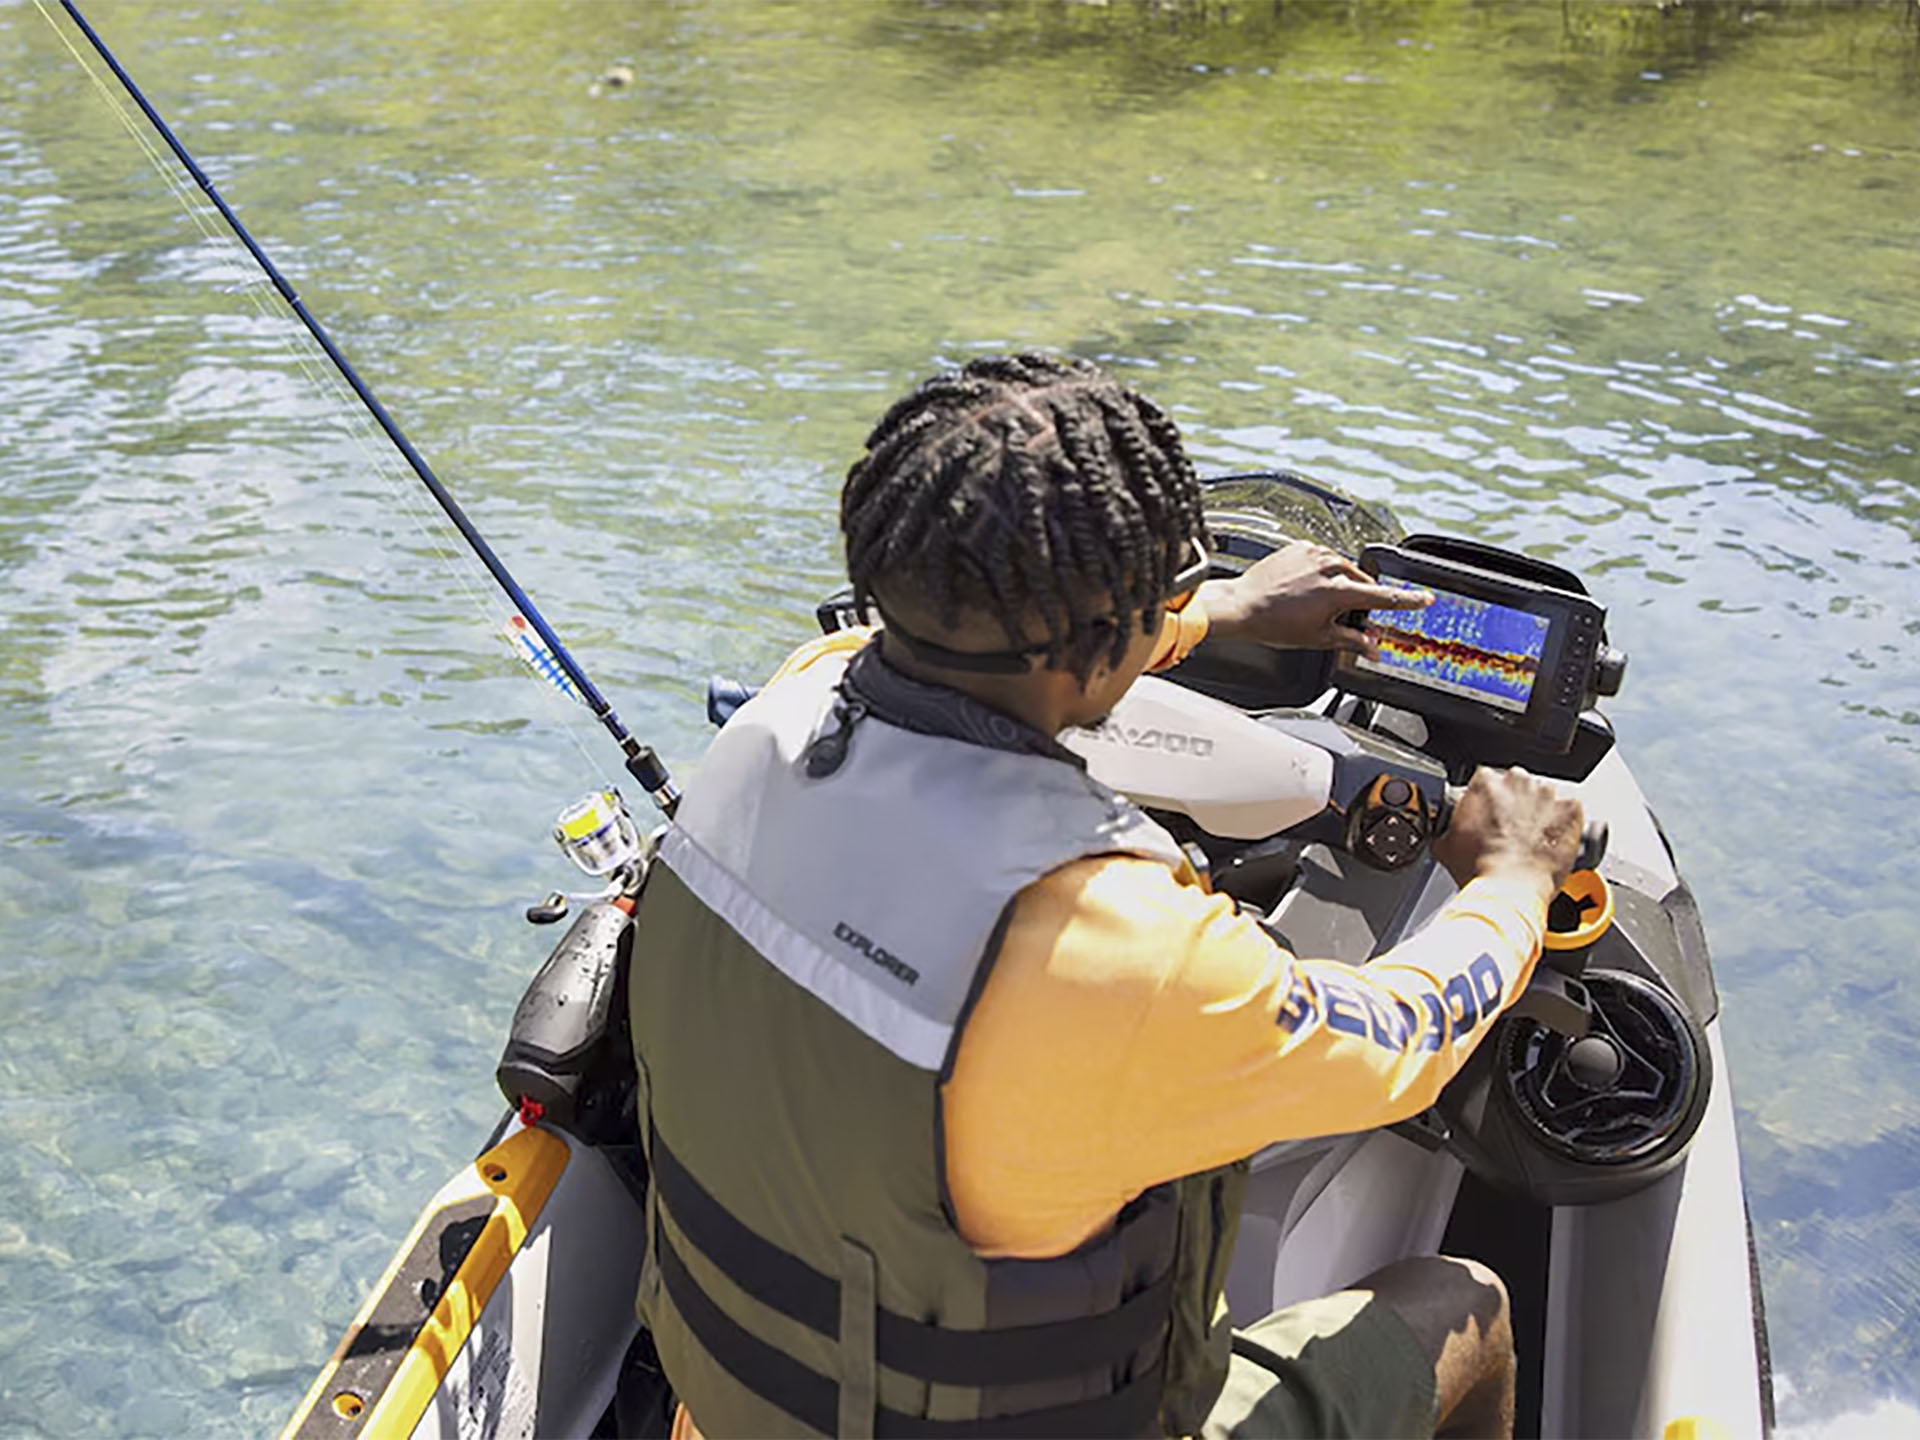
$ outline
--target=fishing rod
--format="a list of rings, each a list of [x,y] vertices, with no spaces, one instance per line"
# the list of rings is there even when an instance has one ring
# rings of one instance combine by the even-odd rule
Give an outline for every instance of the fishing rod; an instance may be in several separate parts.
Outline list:
[[[679,791],[655,751],[634,737],[452,495],[302,300],[77,6],[74,0],[60,0],[61,6],[225,222],[467,542],[549,654],[544,656],[516,626],[508,634],[518,653],[559,688],[583,702],[621,748],[625,768],[662,812],[671,817],[679,799]],[[553,675],[548,657],[561,673]]]

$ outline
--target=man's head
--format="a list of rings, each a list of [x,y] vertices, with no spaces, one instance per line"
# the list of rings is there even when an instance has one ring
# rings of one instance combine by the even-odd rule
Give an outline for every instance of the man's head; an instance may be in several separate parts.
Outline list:
[[[1205,541],[1199,486],[1172,422],[1159,408],[1084,361],[1028,354],[981,359],[928,380],[886,412],[847,478],[840,513],[857,602],[873,602],[915,659],[934,670],[1014,677],[1044,671],[1072,677],[1083,689],[1098,670],[1114,671],[1159,630],[1163,605],[1190,573]]]

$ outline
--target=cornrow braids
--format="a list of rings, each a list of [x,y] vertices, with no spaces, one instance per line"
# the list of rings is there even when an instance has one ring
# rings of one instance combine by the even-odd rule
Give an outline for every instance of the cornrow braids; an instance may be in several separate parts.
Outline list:
[[[865,608],[879,589],[892,598],[911,597],[952,629],[965,611],[990,614],[1015,648],[1029,643],[1028,624],[1037,615],[1045,626],[1048,665],[1069,667],[1084,680],[1103,651],[1117,665],[1133,636],[1125,616],[1152,627],[1173,577],[1186,562],[1191,538],[1205,538],[1199,486],[1174,424],[1157,406],[1086,361],[1025,353],[980,359],[931,377],[890,408],[866,440],[866,453],[849,470],[841,501],[841,525],[856,604]]]

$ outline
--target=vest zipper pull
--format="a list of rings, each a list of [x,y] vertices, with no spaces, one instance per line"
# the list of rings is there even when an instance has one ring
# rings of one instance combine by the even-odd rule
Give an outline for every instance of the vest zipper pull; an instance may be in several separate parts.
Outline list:
[[[804,755],[806,774],[813,779],[829,778],[844,765],[855,726],[868,714],[867,706],[858,699],[844,697],[844,691],[834,707],[835,728],[821,735],[811,742]]]

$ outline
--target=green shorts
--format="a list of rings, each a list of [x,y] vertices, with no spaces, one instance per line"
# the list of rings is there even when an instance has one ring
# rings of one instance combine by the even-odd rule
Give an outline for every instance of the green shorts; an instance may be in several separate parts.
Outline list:
[[[1400,1316],[1370,1291],[1349,1290],[1295,1304],[1234,1335],[1230,1371],[1223,1390],[1200,1433],[1209,1440],[1237,1437],[1241,1440],[1311,1440],[1315,1437],[1354,1437],[1359,1440],[1409,1436],[1432,1437],[1438,1418],[1438,1394],[1433,1366]]]

